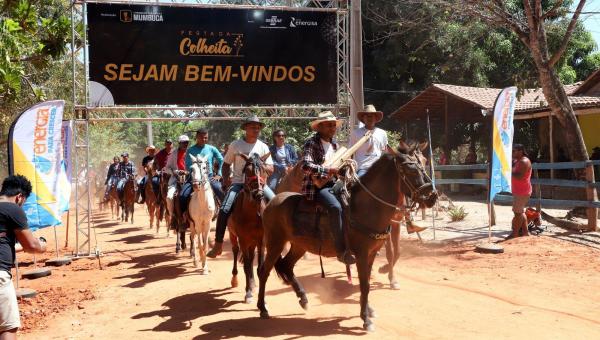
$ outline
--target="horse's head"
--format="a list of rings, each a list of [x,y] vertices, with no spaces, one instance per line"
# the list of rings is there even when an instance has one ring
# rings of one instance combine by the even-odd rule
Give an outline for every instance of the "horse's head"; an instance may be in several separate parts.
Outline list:
[[[144,169],[146,173],[151,175],[152,177],[156,175],[157,173],[157,171],[154,166],[154,160],[150,160],[146,165],[144,168]]]
[[[244,190],[251,194],[252,198],[256,200],[262,199],[264,194],[263,189],[266,182],[267,175],[268,175],[264,165],[265,160],[270,156],[270,152],[261,157],[254,153],[249,156],[241,153],[238,155],[243,158],[246,162],[243,169],[244,181]]]
[[[194,191],[198,190],[203,187],[208,183],[208,161],[206,156],[197,155],[196,157],[190,154],[191,160],[192,160],[192,164],[190,168],[191,180],[193,187]]]
[[[418,144],[409,144],[401,142],[395,157],[396,168],[401,180],[401,189],[403,193],[419,204],[428,207],[432,207],[436,202],[438,195],[433,186],[432,181],[425,168],[423,160],[424,158]]]

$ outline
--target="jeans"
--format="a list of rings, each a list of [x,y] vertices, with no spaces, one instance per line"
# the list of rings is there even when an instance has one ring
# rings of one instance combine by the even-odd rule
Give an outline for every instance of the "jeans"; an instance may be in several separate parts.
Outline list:
[[[359,178],[363,176],[365,173],[366,175],[366,173],[368,169],[359,169],[356,173],[357,177],[359,177]]]
[[[316,201],[320,203],[327,210],[329,218],[329,225],[334,238],[335,247],[337,252],[340,253],[344,252],[345,248],[345,243],[342,225],[342,208],[341,204],[331,190],[332,184],[322,188],[316,193],[315,197]]]
[[[212,177],[211,177],[209,182],[213,192],[220,202],[223,202],[224,198],[225,195],[223,191],[221,182],[217,180],[213,180],[215,179]]]
[[[117,184],[117,191],[121,200],[123,199],[124,191],[124,187],[127,181],[127,179],[125,178],[119,178]]]
[[[225,232],[227,225],[227,221],[231,213],[232,208],[235,201],[239,193],[243,188],[243,183],[233,183],[230,187],[224,197],[217,219],[215,237],[215,242],[223,242]],[[268,186],[264,186],[263,189],[264,196],[268,203],[271,199],[275,196],[272,190]]]
[[[275,191],[278,184],[281,179],[282,178],[286,175],[283,173],[274,172],[268,179],[267,182],[268,187],[273,191]]]
[[[146,180],[147,176],[143,176],[138,184],[139,185],[138,187],[139,189],[140,195],[143,201],[145,201],[145,188]]]

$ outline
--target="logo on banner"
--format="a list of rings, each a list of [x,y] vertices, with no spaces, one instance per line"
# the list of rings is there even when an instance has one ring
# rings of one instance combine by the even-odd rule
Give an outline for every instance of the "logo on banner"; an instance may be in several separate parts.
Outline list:
[[[318,23],[315,21],[306,21],[299,19],[294,18],[296,17],[291,17],[289,27],[293,28],[305,26],[314,26],[314,27],[318,26]]]
[[[271,26],[278,26],[276,25],[282,23],[283,19],[278,17],[279,16],[274,15],[269,18],[265,19],[265,22],[269,24]]]
[[[180,42],[179,47],[179,53],[184,56],[240,56],[241,49],[244,45],[243,40],[244,35],[242,33],[220,32],[198,31],[181,31],[180,33],[183,37]]]
[[[163,18],[162,13],[146,12],[134,12],[131,10],[120,10],[120,21],[125,23],[129,23],[133,21],[140,22],[164,22]]]
[[[120,10],[120,18],[121,22],[127,23],[132,22],[133,18],[133,12],[130,10]]]

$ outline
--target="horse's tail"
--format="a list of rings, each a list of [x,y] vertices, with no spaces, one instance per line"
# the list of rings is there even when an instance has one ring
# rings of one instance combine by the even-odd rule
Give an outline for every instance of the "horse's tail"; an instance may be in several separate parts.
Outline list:
[[[291,285],[291,281],[286,272],[286,266],[284,262],[284,258],[280,257],[279,257],[276,262],[274,266],[274,268],[279,278],[282,279],[283,283],[287,285]]]

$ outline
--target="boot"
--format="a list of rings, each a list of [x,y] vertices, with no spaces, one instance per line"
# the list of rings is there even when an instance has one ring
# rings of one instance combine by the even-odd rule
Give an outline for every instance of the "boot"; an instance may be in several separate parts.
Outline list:
[[[351,265],[356,263],[356,259],[346,247],[344,234],[342,230],[333,230],[335,228],[332,228],[333,237],[334,237],[334,242],[336,250],[336,256],[339,261],[347,265]]]
[[[347,265],[351,265],[356,263],[356,260],[349,250],[346,250],[342,252],[337,252],[337,259],[338,261]]]
[[[220,255],[222,254],[222,252],[223,242],[215,242],[213,248],[205,255],[210,258],[215,258]]]
[[[426,227],[421,227],[412,223],[412,221],[408,220],[406,224],[407,232],[410,234],[417,232],[418,233],[423,231],[427,229]]]

